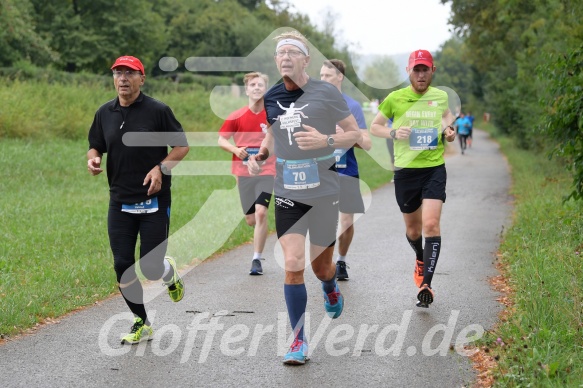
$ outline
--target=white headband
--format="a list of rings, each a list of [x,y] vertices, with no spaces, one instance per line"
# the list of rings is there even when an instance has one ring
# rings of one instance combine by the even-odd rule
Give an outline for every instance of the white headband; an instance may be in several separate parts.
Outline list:
[[[305,55],[309,55],[307,47],[300,41],[295,39],[284,39],[280,41],[277,44],[276,50],[277,50],[283,45],[288,45],[286,44],[297,46]]]

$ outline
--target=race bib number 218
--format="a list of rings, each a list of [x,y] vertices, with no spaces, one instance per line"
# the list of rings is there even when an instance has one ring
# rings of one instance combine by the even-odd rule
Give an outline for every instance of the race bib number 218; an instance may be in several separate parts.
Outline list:
[[[411,150],[436,150],[438,143],[438,132],[437,128],[412,128],[409,140]]]

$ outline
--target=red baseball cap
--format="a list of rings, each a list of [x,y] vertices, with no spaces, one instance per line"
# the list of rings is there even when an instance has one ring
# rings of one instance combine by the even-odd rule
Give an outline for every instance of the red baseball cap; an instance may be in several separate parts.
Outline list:
[[[143,76],[145,73],[144,67],[142,63],[138,58],[131,56],[122,56],[118,58],[112,66],[111,69],[113,69],[119,66],[125,66],[135,70],[139,70]]]
[[[426,50],[416,50],[410,54],[409,59],[409,63],[408,67],[411,69],[416,65],[420,64],[425,65],[431,68],[433,67],[433,60],[432,56],[430,52]]]

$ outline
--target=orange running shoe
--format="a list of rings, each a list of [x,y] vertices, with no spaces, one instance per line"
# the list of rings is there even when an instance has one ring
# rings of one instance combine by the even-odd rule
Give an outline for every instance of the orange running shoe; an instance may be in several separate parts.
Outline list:
[[[416,260],[416,263],[413,276],[414,280],[415,283],[417,287],[421,287],[423,279],[424,264],[423,261]]]
[[[433,302],[434,298],[434,293],[432,289],[426,284],[424,284],[419,290],[417,297],[418,301],[416,305],[417,307],[428,308],[431,303]]]

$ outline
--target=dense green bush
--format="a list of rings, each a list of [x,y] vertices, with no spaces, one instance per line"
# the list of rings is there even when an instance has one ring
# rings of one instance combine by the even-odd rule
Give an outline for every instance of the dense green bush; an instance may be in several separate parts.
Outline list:
[[[576,50],[567,54],[549,55],[549,60],[546,65],[540,68],[541,77],[551,79],[549,94],[542,98],[543,106],[547,106],[546,117],[541,126],[541,134],[548,136],[554,146],[550,156],[567,159],[567,168],[573,173],[573,189],[567,198],[583,199],[583,101],[581,97],[583,93],[583,45]]]

